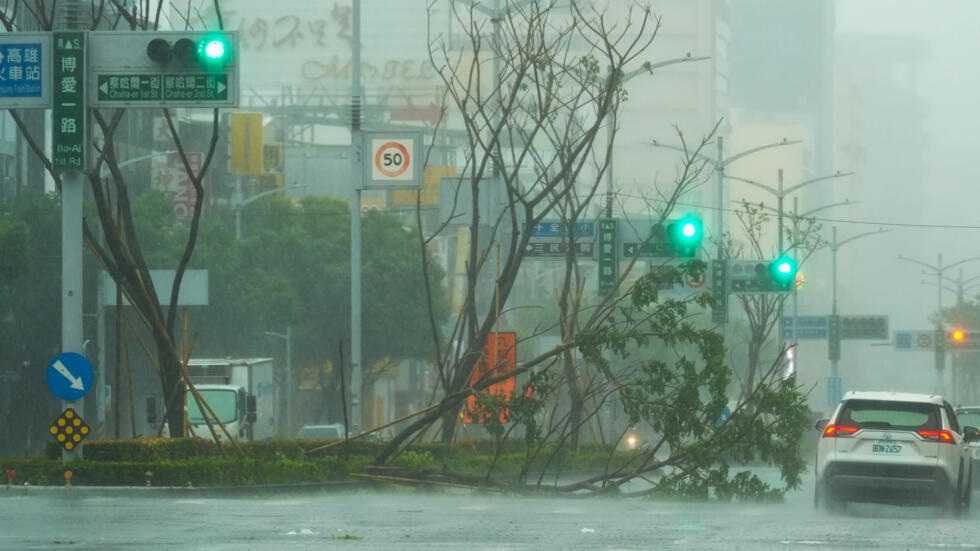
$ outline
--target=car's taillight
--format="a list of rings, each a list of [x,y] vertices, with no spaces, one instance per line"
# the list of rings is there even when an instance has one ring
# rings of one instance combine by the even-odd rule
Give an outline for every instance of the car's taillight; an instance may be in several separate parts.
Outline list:
[[[932,440],[941,443],[954,444],[954,438],[951,432],[947,430],[933,430],[921,429],[916,432],[919,436],[928,440]]]
[[[843,437],[851,436],[859,430],[859,426],[847,425],[840,425],[830,424],[825,427],[822,436],[826,438]]]

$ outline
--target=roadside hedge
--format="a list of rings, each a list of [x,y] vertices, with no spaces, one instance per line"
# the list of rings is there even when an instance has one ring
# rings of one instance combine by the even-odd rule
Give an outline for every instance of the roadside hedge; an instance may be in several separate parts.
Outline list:
[[[114,486],[145,486],[149,480],[151,486],[193,486],[198,487],[219,486],[245,486],[336,481],[348,478],[352,469],[362,467],[367,462],[329,458],[313,461],[301,461],[286,459],[270,461],[224,457],[208,457],[182,460],[160,460],[151,462],[82,460],[70,464],[73,485]],[[0,460],[0,469],[13,468],[17,473],[13,484],[50,485],[63,485],[65,467],[58,460],[34,458]]]
[[[304,451],[332,442],[307,440],[273,440],[257,442],[242,442],[237,445],[243,453],[239,454],[235,446],[227,444],[218,445],[212,441],[199,438],[136,438],[115,440],[95,440],[84,442],[85,459],[93,461],[140,462],[215,457],[235,457],[242,456],[259,460],[271,460],[284,459],[303,460],[311,458]],[[373,456],[381,450],[381,445],[374,442],[351,441],[314,454],[316,458],[358,455]],[[52,460],[61,458],[61,447],[54,442],[48,442],[45,456]]]

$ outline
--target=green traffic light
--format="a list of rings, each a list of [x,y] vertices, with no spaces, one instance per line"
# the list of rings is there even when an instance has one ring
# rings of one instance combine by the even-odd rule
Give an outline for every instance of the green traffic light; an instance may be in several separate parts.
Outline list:
[[[784,289],[790,289],[795,283],[798,266],[797,262],[791,257],[784,254],[772,262],[769,267],[770,276],[777,287]]]
[[[703,222],[696,215],[687,215],[668,224],[668,236],[671,247],[678,256],[694,256],[701,244],[704,234]]]
[[[223,41],[217,40],[211,40],[206,43],[204,47],[204,53],[207,58],[213,60],[221,59],[225,54],[225,45]]]
[[[200,63],[205,66],[214,67],[219,67],[225,65],[229,60],[231,56],[231,48],[227,37],[223,35],[210,35],[199,41],[197,45],[197,56]]]

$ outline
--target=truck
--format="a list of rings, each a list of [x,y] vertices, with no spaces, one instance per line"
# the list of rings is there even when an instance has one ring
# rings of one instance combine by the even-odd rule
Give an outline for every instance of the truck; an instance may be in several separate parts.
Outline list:
[[[273,438],[278,427],[278,404],[275,377],[275,364],[273,359],[267,358],[232,359],[228,358],[199,358],[188,361],[188,372],[191,382],[230,436],[237,440],[263,440]],[[212,435],[199,405],[191,392],[186,393],[186,411],[190,431],[194,436],[211,439]],[[219,439],[225,439],[225,434],[218,426],[213,425]]]

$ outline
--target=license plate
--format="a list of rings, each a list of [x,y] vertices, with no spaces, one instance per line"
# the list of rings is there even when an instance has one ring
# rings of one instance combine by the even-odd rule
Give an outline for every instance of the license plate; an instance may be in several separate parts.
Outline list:
[[[893,442],[883,441],[877,441],[872,444],[872,454],[889,455],[900,454],[902,449],[902,445]]]

